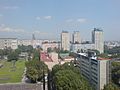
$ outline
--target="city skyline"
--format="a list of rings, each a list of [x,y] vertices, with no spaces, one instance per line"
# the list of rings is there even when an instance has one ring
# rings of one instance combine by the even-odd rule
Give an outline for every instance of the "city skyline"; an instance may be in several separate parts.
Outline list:
[[[86,39],[90,40],[91,35],[91,31],[95,28],[101,28],[104,32],[104,36],[105,40],[119,40],[120,37],[118,31],[119,33],[120,26],[119,28],[120,22],[120,14],[119,10],[120,6],[119,7],[120,1],[118,0],[99,0],[101,1],[92,0],[88,1],[88,0],[61,0],[62,1],[56,0],[50,0],[52,1],[46,0],[0,0],[0,37],[10,37],[23,38],[27,38],[31,39],[33,33],[35,34],[36,38],[41,39],[48,39],[46,38],[53,39],[60,39],[60,34],[63,30],[67,31],[71,33],[74,31],[80,31],[80,34],[83,40],[87,40]]]

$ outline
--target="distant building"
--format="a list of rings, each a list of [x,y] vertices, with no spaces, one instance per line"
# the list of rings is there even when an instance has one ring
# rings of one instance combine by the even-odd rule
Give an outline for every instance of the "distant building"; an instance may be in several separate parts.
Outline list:
[[[42,52],[41,51],[40,56],[41,61],[42,61],[47,65],[50,70],[52,70],[53,66],[57,64],[59,64],[58,55],[59,54],[54,52],[50,53]]]
[[[98,29],[94,28],[94,30],[92,32],[92,43],[96,44],[95,45],[95,49],[99,51],[100,53],[104,53],[104,45],[103,34],[103,30]]]
[[[18,47],[18,45],[17,38],[0,38],[0,49],[10,48],[13,49],[17,49]]]
[[[42,42],[42,47],[43,51],[47,51],[48,48],[51,48],[53,50],[55,48],[59,48],[59,43],[57,42]]]
[[[120,47],[120,41],[105,41],[104,44],[110,49],[112,49],[114,47]]]
[[[79,53],[77,59],[76,59],[78,63],[77,64],[77,65],[80,69],[82,75],[86,77],[86,78],[95,89],[96,90],[102,90],[104,87],[104,85],[108,84],[110,79],[109,68],[109,60],[105,59],[98,58],[93,54],[94,55],[90,54],[85,54],[87,53],[83,54],[85,53]]]
[[[18,41],[18,45],[19,45],[22,46],[20,45],[29,46],[29,45],[33,46],[33,41],[29,39],[19,39]],[[42,44],[42,40],[34,40],[34,48],[37,48],[35,47],[40,46],[41,48]]]
[[[73,43],[78,43],[76,44],[81,43],[80,32],[78,31],[74,31],[73,36]]]
[[[78,52],[76,51],[80,51],[80,53],[82,49],[83,50],[87,51],[89,49],[93,50],[94,48],[95,50],[95,44],[91,43],[85,43],[83,44],[72,44],[72,51],[76,53]]]
[[[60,59],[59,60],[59,64],[63,64],[67,62],[70,62],[74,60],[74,57],[70,56],[69,57],[69,53],[60,53],[59,55]]]
[[[24,45],[25,46],[32,45],[32,44],[31,40],[27,39],[21,39],[23,40],[18,40],[18,45]]]
[[[38,47],[36,45],[36,39],[34,34],[32,34],[32,41],[31,41],[33,48],[34,48]]]
[[[68,32],[66,31],[62,31],[61,36],[61,49],[66,50],[70,50],[70,37]]]

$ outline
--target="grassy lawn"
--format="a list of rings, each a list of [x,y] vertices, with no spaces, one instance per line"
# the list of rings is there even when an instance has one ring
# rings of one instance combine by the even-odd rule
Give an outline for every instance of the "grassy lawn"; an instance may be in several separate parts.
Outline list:
[[[16,67],[17,68],[13,67],[13,63],[12,62],[8,62],[3,60],[1,61],[0,62],[1,64],[2,62],[3,66],[4,67],[0,68],[0,83],[12,83],[21,82],[22,76],[24,71],[25,65],[25,60],[18,60],[15,65]]]

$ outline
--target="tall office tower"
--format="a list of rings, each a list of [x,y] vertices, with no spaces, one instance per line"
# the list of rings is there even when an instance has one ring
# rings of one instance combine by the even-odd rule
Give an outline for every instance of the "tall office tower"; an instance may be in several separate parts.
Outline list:
[[[32,34],[32,40],[35,40],[35,36],[36,35]]]
[[[32,42],[31,40],[33,48],[36,48],[36,41],[35,36],[36,35],[32,34]]]
[[[61,36],[61,49],[66,50],[70,50],[70,40],[69,33],[66,31],[62,31]]]
[[[92,41],[95,45],[95,49],[99,51],[101,53],[105,52],[104,51],[104,45],[103,34],[103,30],[98,29],[94,28],[94,30],[92,32]]]
[[[73,43],[77,43],[75,44],[81,43],[80,32],[78,31],[74,31],[73,36]]]

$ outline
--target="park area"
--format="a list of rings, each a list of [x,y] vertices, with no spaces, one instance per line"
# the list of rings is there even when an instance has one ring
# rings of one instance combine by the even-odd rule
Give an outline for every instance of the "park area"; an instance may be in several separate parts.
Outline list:
[[[22,76],[24,72],[25,66],[25,60],[19,60],[15,62],[13,61],[9,62],[5,60],[0,60],[0,84],[5,83],[16,83],[21,82]]]

